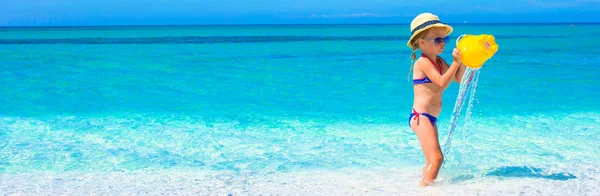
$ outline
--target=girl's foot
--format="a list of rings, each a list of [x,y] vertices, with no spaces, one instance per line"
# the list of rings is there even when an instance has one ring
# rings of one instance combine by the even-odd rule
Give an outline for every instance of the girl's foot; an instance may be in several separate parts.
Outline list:
[[[420,182],[420,186],[422,187],[431,185],[433,182],[434,181],[422,179]]]

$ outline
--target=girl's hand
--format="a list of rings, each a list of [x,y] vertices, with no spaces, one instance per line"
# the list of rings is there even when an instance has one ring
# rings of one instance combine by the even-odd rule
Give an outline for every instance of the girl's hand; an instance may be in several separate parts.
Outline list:
[[[461,54],[460,50],[459,50],[456,48],[455,47],[452,54],[454,61],[455,61],[459,63],[461,63],[460,58],[460,54]]]

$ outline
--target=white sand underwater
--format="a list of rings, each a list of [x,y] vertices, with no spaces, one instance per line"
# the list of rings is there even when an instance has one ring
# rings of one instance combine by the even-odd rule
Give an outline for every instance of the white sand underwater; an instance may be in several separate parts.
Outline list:
[[[0,174],[0,195],[600,195],[600,170],[590,171],[583,173],[575,173],[578,178],[564,181],[539,178],[513,178],[479,177],[454,180],[441,176],[438,182],[430,187],[418,187],[419,174],[417,169],[407,170],[387,170],[351,170],[329,171],[307,171],[261,175],[249,173],[236,174],[222,171],[202,171],[180,170],[146,171],[103,173],[94,173],[26,174]]]

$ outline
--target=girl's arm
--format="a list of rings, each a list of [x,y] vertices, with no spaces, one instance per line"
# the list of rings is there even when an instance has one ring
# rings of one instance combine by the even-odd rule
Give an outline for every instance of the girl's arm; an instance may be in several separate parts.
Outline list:
[[[453,81],[457,83],[460,83],[465,72],[466,68],[464,64],[460,63],[460,65],[453,78]],[[440,58],[442,61],[445,67],[443,68],[448,69],[450,68],[450,67],[444,59]]]
[[[464,74],[464,73],[466,69],[465,65],[461,63],[460,64],[460,65],[456,73],[455,72],[454,80],[456,83],[460,83]]]
[[[431,81],[433,83],[438,86],[443,88],[447,88],[452,80],[455,78],[456,72],[458,69],[458,63],[454,62],[453,61],[453,65],[443,74],[440,74],[438,70],[435,69],[435,65],[432,64],[429,60],[421,58],[421,59],[416,61],[415,66],[415,68],[418,69],[424,73]]]
[[[440,74],[434,67],[434,66],[431,62],[424,59],[418,60],[415,64],[415,68],[420,70],[435,84],[443,88],[447,88],[452,80],[455,78],[458,69],[460,64],[460,51],[455,48],[452,55],[454,60],[452,64],[444,74]]]

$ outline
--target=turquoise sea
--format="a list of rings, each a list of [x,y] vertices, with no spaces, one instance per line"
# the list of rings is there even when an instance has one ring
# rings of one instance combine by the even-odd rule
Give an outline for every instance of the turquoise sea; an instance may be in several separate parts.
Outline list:
[[[411,50],[405,45],[409,35],[409,24],[396,25],[154,26],[92,27],[0,27],[0,195],[85,195],[92,194],[143,195],[160,193],[191,195],[410,195],[422,193],[448,195],[599,195],[600,177],[600,55],[600,24],[455,24],[451,42],[442,56],[450,62],[456,36],[464,34],[490,34],[495,36],[500,50],[481,69],[468,129],[461,125],[455,130],[450,151],[437,183],[433,187],[417,188],[424,161],[418,141],[407,123],[413,100],[412,84],[408,80]],[[441,143],[446,140],[460,84],[453,83],[443,96],[443,110],[438,121]]]

